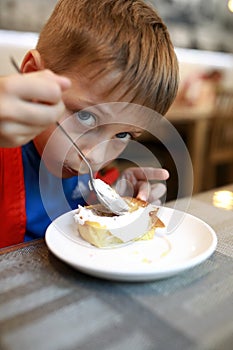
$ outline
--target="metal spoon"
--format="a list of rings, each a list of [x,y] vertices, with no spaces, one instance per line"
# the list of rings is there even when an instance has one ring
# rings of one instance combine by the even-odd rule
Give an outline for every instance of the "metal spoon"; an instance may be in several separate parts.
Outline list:
[[[62,131],[70,141],[78,152],[87,166],[89,170],[90,182],[91,188],[95,193],[99,202],[105,206],[108,210],[108,211],[112,212],[117,215],[121,215],[128,211],[129,207],[127,203],[121,198],[119,194],[114,191],[110,186],[101,180],[99,179],[95,179],[93,173],[91,166],[89,162],[83,153],[77,145],[63,127],[59,122],[56,122],[57,125]]]

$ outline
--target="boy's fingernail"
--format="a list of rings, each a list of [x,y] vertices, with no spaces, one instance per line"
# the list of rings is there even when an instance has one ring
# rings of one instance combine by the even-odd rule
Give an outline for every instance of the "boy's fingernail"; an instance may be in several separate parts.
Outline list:
[[[147,197],[143,194],[140,194],[136,197],[139,199],[143,201],[147,201]]]

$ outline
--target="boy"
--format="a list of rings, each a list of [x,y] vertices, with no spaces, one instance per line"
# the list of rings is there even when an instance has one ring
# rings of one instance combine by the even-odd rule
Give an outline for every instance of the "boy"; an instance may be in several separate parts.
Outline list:
[[[136,106],[144,106],[164,115],[174,99],[177,91],[178,69],[176,57],[166,27],[155,11],[141,0],[99,0],[95,1],[83,0],[60,0],[50,18],[41,33],[36,49],[29,51],[22,62],[21,71],[27,73],[47,69],[69,78],[72,85],[63,92],[62,96],[66,111],[60,121],[90,161],[93,171],[98,171],[122,152],[130,140],[138,136],[155,121],[145,114],[142,115]],[[81,200],[77,189],[77,175],[88,173],[87,169],[83,168],[80,157],[67,139],[54,123],[21,148],[2,150],[2,164],[8,167],[8,177],[2,175],[3,191],[1,198],[1,214],[5,218],[1,242],[2,246],[44,236],[45,231],[51,220],[63,212],[76,207]],[[125,172],[134,188],[135,195],[143,199],[154,199],[144,198],[146,180],[164,180],[168,176],[166,170],[149,168],[144,170],[132,168]],[[84,188],[88,178],[84,175],[80,177]],[[154,197],[152,188],[149,197]]]

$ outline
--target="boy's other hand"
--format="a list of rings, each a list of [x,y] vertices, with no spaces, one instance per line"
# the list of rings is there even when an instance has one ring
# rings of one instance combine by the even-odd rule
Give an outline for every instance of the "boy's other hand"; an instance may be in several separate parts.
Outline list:
[[[132,167],[127,169],[123,172],[116,185],[117,192],[124,196],[133,196],[138,198],[152,203],[158,205],[162,204],[160,199],[166,192],[166,185],[162,183],[150,183],[150,181],[164,181],[169,178],[169,174],[167,170],[159,168],[146,167],[142,168]]]
[[[16,74],[0,78],[0,147],[13,147],[25,144],[57,120],[63,115],[65,108],[62,98],[62,92],[71,86],[69,79],[55,74],[48,70],[44,70],[36,72],[23,74]]]

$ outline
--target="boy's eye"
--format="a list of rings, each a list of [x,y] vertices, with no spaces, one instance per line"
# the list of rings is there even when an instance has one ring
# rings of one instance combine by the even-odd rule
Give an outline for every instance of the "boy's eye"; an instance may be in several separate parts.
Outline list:
[[[116,136],[117,138],[122,140],[123,141],[127,141],[131,139],[132,139],[132,135],[128,132],[123,132],[116,134]]]
[[[76,113],[75,114],[76,117],[83,125],[93,127],[96,125],[96,117],[91,113],[87,111],[86,111],[82,110],[84,111],[80,111]]]

